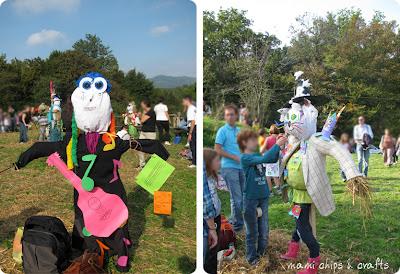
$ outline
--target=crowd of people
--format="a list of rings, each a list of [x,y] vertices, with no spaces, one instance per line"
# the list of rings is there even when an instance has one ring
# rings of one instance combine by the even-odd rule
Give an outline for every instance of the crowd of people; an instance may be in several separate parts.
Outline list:
[[[156,140],[158,130],[158,139],[166,145],[171,145],[170,122],[171,118],[168,111],[168,107],[164,102],[164,98],[161,97],[156,105],[153,107],[149,100],[145,99],[140,102],[140,112],[133,101],[129,103],[125,114],[123,114],[124,122],[123,128],[132,138]],[[187,132],[188,140],[188,146],[191,152],[191,162],[190,168],[195,168],[196,166],[196,114],[197,110],[195,104],[190,96],[185,96],[182,100],[182,104],[186,113],[186,118],[177,122],[178,129]],[[139,166],[142,167],[145,165],[145,156],[143,153],[139,153]]]
[[[9,106],[7,112],[0,108],[0,133],[5,132],[11,132],[20,131],[19,143],[24,143],[28,142],[28,131],[32,126],[39,129],[39,141],[57,141],[62,139],[62,132],[61,105],[59,96],[53,95],[50,107],[43,103],[38,106],[25,106],[18,112],[11,106]],[[140,113],[134,102],[129,103],[125,114],[123,114],[123,123],[126,130],[132,138],[139,139],[148,139],[153,140],[157,139],[157,130],[158,132],[158,139],[166,145],[171,145],[170,122],[171,118],[168,111],[168,107],[164,102],[164,98],[160,98],[154,108],[149,100],[145,99],[140,102]],[[183,111],[187,113],[185,118],[179,117],[180,121],[177,122],[177,127],[188,135],[188,145],[191,155],[191,161],[190,168],[196,168],[196,141],[197,137],[196,130],[196,108],[195,104],[190,96],[186,96],[182,99]],[[145,166],[145,157],[143,153],[139,153],[140,167]]]
[[[26,143],[28,140],[28,129],[32,127],[32,125],[36,126],[37,125],[39,126],[41,133],[39,140],[44,141],[44,137],[41,136],[46,133],[42,132],[43,124],[43,114],[48,110],[40,108],[44,105],[36,107],[25,105],[20,111],[16,112],[12,106],[9,106],[7,112],[3,111],[3,109],[0,109],[0,133],[9,132],[13,132],[20,131],[19,143]],[[44,117],[46,121],[45,126],[46,128],[48,124],[46,115]]]
[[[370,154],[372,150],[382,153],[384,165],[389,167],[397,163],[400,152],[400,134],[397,139],[391,133],[390,129],[385,129],[379,143],[379,151],[372,143],[374,136],[373,130],[369,124],[367,124],[364,116],[360,116],[358,119],[358,124],[354,126],[352,139],[347,133],[342,133],[340,137],[340,142],[350,153],[356,152],[357,156],[359,171],[366,176],[368,176]],[[343,181],[345,178],[342,173]]]
[[[279,170],[279,160],[287,139],[275,124],[271,125],[268,132],[263,127],[256,132],[255,127],[250,127],[247,113],[244,105],[239,109],[233,105],[226,105],[224,109],[225,125],[219,128],[216,135],[214,149],[204,148],[203,213],[204,269],[209,273],[217,273],[217,253],[220,249],[218,237],[220,236],[221,218],[221,204],[217,190],[221,190],[224,184],[229,192],[230,198],[231,215],[229,221],[236,236],[245,234],[246,258],[250,266],[258,263],[259,259],[265,252],[268,245],[268,198],[273,195],[280,195],[284,186],[280,176],[267,176],[265,166],[277,164]],[[354,126],[352,139],[346,132],[340,136],[340,144],[350,152],[356,152],[358,157],[358,168],[361,174],[368,177],[369,158],[371,150],[376,149],[372,144],[373,132],[370,125],[366,123],[364,116],[359,116],[358,124]],[[381,139],[379,147],[383,155],[385,165],[389,166],[395,163],[400,152],[400,137],[395,140],[387,128]],[[308,215],[311,208],[301,207],[303,214],[297,221],[297,229],[294,234],[287,253],[282,254],[281,258],[287,259],[298,250],[300,239],[297,230],[309,227]],[[303,241],[307,243],[310,253],[310,258],[319,257],[319,244],[313,235],[311,229],[305,229],[301,233]],[[294,179],[298,168],[290,168],[292,162],[288,163],[286,167]],[[346,181],[345,173],[341,171],[342,179]],[[308,195],[304,195],[301,200],[307,199]],[[239,122],[244,126],[239,128]]]

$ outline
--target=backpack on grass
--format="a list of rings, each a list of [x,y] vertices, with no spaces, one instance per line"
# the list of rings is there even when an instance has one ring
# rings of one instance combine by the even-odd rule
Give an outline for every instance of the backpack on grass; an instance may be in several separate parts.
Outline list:
[[[67,267],[69,263],[69,258],[71,251],[71,239],[62,221],[56,217],[46,216],[33,216],[26,219],[22,241],[22,257],[24,273],[31,274],[59,273]]]

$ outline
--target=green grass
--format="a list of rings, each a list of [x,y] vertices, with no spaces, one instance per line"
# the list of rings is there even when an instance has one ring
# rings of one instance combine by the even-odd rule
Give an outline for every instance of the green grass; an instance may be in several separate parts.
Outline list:
[[[195,170],[186,168],[191,163],[179,157],[178,153],[184,145],[175,145],[167,147],[171,155],[168,162],[177,168],[172,175],[160,190],[173,192],[173,211],[172,216],[167,218],[153,214],[153,197],[135,183],[136,169],[138,158],[135,151],[131,150],[124,154],[122,159],[123,165],[120,174],[128,194],[129,222],[130,233],[133,242],[132,267],[130,273],[190,273],[195,269],[196,245],[196,189]],[[42,158],[34,161],[19,171],[10,170],[0,174],[0,268],[7,273],[22,273],[22,268],[14,263],[12,259],[12,240],[17,227],[22,226],[28,217],[35,214],[57,216],[64,222],[68,230],[72,231],[73,219],[73,193],[71,185],[55,170],[47,167],[45,163],[46,158]],[[18,133],[0,134],[0,170],[6,167],[17,159],[18,155],[29,147],[33,143],[25,144],[18,144]],[[37,140],[37,132],[33,130],[30,134],[30,140]],[[117,272],[111,263],[110,269],[113,273]]]
[[[336,211],[328,217],[317,216],[317,235],[322,249],[335,253],[345,264],[349,258],[353,266],[357,266],[358,262],[370,262],[374,264],[377,258],[381,258],[390,265],[391,270],[387,272],[379,271],[375,273],[394,273],[400,266],[400,164],[389,168],[384,166],[381,155],[372,155],[370,161],[369,182],[373,192],[373,217],[366,221],[366,231],[364,231],[362,218],[359,214],[359,207],[352,205],[352,198],[346,191],[345,183],[341,181],[338,162],[329,156],[327,160],[328,175],[332,185],[336,207]],[[291,205],[283,203],[280,197],[275,196],[270,200],[269,215],[270,229],[282,229],[288,233],[288,238],[294,227],[294,219],[287,214]],[[212,138],[215,134],[215,129],[222,123],[206,118],[204,128],[210,136],[204,136],[204,140],[209,140],[206,146],[213,146]],[[223,215],[230,216],[229,193],[223,192],[220,196],[223,206]],[[362,273],[374,273],[370,270]]]

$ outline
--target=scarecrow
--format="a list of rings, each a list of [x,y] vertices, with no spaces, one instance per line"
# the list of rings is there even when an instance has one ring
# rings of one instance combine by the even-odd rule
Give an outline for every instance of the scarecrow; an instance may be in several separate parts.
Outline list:
[[[126,113],[123,115],[124,119],[124,124],[127,128],[127,130],[129,134],[132,138],[137,139],[139,138],[139,133],[137,129],[136,128],[140,123],[140,119],[138,114],[136,105],[134,101],[133,101],[128,104],[128,105],[126,109]]]
[[[64,165],[73,176],[81,178],[83,189],[89,192],[82,194],[93,195],[96,189],[121,200],[127,207],[127,195],[118,173],[119,162],[122,155],[130,148],[148,153],[155,153],[165,160],[170,156],[158,140],[140,140],[134,141],[121,139],[115,131],[115,121],[110,100],[111,84],[100,73],[90,72],[83,76],[76,83],[77,87],[70,96],[73,108],[72,121],[72,132],[66,134],[66,138],[62,141],[54,142],[38,142],[22,154],[15,164],[18,169],[27,165],[32,160],[58,153]],[[129,270],[129,249],[132,244],[129,234],[127,220],[119,226],[108,236],[94,236],[87,228],[91,224],[85,223],[85,213],[80,207],[79,200],[80,192],[74,189],[74,205],[75,217],[72,238],[72,247],[82,252],[86,249],[93,251],[99,251],[100,242],[110,248],[110,255],[117,255],[116,268],[124,272]],[[113,203],[106,205],[112,208],[101,215],[105,218],[116,211],[112,212]],[[93,206],[94,199],[90,199],[90,206]]]
[[[282,160],[281,168],[282,172],[286,166],[287,180],[290,187],[290,193],[292,198],[293,206],[289,214],[295,217],[296,227],[294,231],[286,253],[281,255],[281,258],[289,260],[296,259],[300,248],[300,239],[304,242],[309,250],[309,258],[305,268],[300,274],[316,274],[320,263],[320,247],[315,237],[315,215],[314,208],[316,208],[322,216],[327,216],[336,210],[331,187],[326,170],[326,156],[330,155],[338,161],[348,180],[348,187],[353,193],[353,201],[355,195],[361,196],[365,211],[368,210],[368,204],[370,200],[370,194],[366,180],[359,172],[355,165],[349,152],[330,136],[339,116],[335,113],[330,116],[321,133],[316,133],[318,111],[311,103],[310,84],[309,80],[305,80],[303,72],[299,71],[294,74],[296,82],[296,90],[295,95],[288,104],[278,111],[281,115],[281,120],[284,125],[285,132],[288,136],[288,145]]]
[[[51,95],[51,101],[52,101],[50,109],[48,114],[49,134],[49,141],[54,142],[63,140],[62,139],[62,131],[63,125],[61,117],[61,111],[62,113],[61,106],[61,100],[60,98],[57,94],[53,93]]]

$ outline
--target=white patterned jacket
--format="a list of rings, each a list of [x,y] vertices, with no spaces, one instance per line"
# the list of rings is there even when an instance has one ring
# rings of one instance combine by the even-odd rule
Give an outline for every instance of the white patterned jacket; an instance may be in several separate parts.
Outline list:
[[[338,161],[343,172],[345,173],[347,180],[363,175],[358,170],[349,152],[345,149],[335,140],[325,141],[320,138],[320,133],[315,133],[307,142],[306,152],[302,154],[302,169],[307,191],[319,212],[323,216],[327,216],[335,211],[335,205],[332,190],[326,170],[326,156],[329,155],[333,157]],[[287,152],[282,161],[281,167],[281,171],[290,158],[298,149],[300,145],[300,140],[292,145],[291,149]]]

